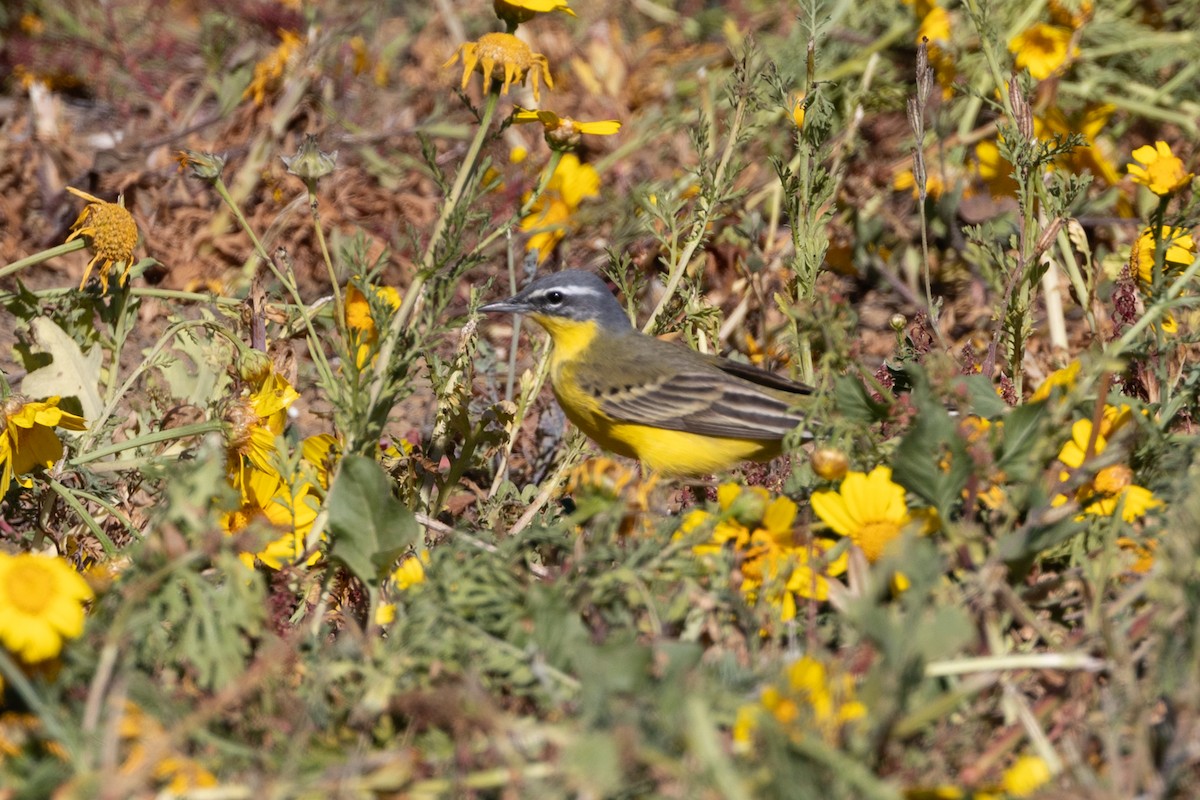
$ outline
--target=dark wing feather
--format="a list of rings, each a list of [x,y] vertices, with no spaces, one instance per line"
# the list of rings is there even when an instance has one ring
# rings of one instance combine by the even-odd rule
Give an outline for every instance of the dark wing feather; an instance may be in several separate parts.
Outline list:
[[[686,351],[689,357],[681,358],[676,346],[663,342],[656,342],[658,352],[641,352],[637,361],[630,359],[621,364],[609,363],[604,370],[577,365],[575,377],[582,389],[597,400],[603,413],[618,421],[713,436],[770,440],[781,438],[803,421],[803,416],[792,412],[788,402],[773,395],[771,390],[802,394],[812,391],[804,386],[743,365],[727,371],[723,359],[710,361],[694,351]],[[685,362],[668,374],[661,374],[662,363]],[[652,369],[646,367],[647,356],[652,357],[658,368]],[[749,370],[758,380],[753,383],[742,377]]]
[[[716,367],[724,372],[765,387],[780,391],[802,395],[810,395],[815,390],[806,385],[783,377],[771,372],[749,365],[723,358],[715,358],[713,362]]]

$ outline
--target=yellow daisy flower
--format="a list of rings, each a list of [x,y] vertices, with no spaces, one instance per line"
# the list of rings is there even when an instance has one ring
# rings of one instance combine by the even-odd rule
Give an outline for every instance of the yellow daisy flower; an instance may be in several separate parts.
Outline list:
[[[1069,28],[1043,23],[1038,23],[1013,38],[1009,44],[1009,49],[1015,56],[1014,63],[1018,69],[1027,69],[1036,80],[1045,80],[1065,65],[1068,59],[1078,57],[1079,47],[1070,45],[1073,33]]]
[[[1001,780],[1002,789],[1013,797],[1022,798],[1031,796],[1052,778],[1050,768],[1042,758],[1035,756],[1027,755],[1019,757],[1004,773]]]
[[[240,533],[257,520],[264,522],[280,534],[258,549],[240,552],[239,557],[247,567],[254,568],[256,561],[274,570],[299,563],[307,547],[307,541],[319,511],[319,500],[312,494],[312,485],[300,479],[294,487],[284,480],[259,480],[261,473],[248,483],[248,496],[240,509],[224,517],[223,526],[229,535]],[[303,561],[309,567],[320,559],[320,552],[314,552]]]
[[[942,90],[943,99],[948,99],[953,93],[953,84],[957,74],[952,55],[945,49],[951,44],[951,17],[947,10],[935,4],[930,4],[928,11],[922,18],[916,36],[916,43],[928,40],[927,49],[929,64],[933,69],[937,81]]]
[[[621,123],[616,120],[581,122],[568,117],[560,117],[552,111],[517,109],[513,116],[513,122],[520,124],[536,122],[543,124],[545,141],[553,150],[571,150],[578,146],[582,135],[613,135],[619,131]]]
[[[868,560],[873,563],[879,559],[890,542],[899,537],[913,519],[905,503],[905,489],[891,480],[892,471],[888,466],[878,466],[868,474],[852,471],[844,479],[838,491],[819,491],[812,494],[811,503],[814,512],[837,533],[850,538],[862,549]]]
[[[425,565],[430,561],[428,551],[422,549],[419,554],[411,554],[404,557],[390,576],[391,583],[398,591],[405,591],[426,581]]]
[[[1132,470],[1125,464],[1113,464],[1099,470],[1092,480],[1076,489],[1075,498],[1083,508],[1085,515],[1112,516],[1120,507],[1122,519],[1128,523],[1138,519],[1163,504],[1151,491],[1133,483],[1134,477]],[[1098,455],[1104,452],[1112,435],[1131,421],[1132,413],[1128,406],[1105,406],[1099,429],[1093,434],[1092,419],[1079,419],[1072,425],[1072,437],[1060,449],[1058,460],[1069,469],[1060,473],[1059,479],[1064,482],[1069,480],[1072,471],[1079,469],[1085,464],[1089,445],[1092,444],[1092,455]],[[1063,495],[1056,495],[1051,502],[1053,506],[1062,505],[1068,499]]]
[[[360,370],[365,366],[378,339],[378,329],[372,313],[369,299],[357,285],[351,282],[348,286],[345,298],[345,323],[350,333],[351,345],[356,350],[356,364]],[[402,302],[397,288],[384,286],[370,286],[375,298],[381,300],[395,312]]]
[[[575,16],[574,12],[569,8],[568,0],[494,0],[494,10],[498,17],[506,22],[510,31],[515,30],[516,26],[539,14],[561,11],[571,16]]]
[[[1034,134],[1041,139],[1052,139],[1057,133],[1063,136],[1077,134],[1083,137],[1084,143],[1067,154],[1061,154],[1055,158],[1055,167],[1078,172],[1089,171],[1109,185],[1116,185],[1122,177],[1116,166],[1105,153],[1107,143],[1101,143],[1100,135],[1108,128],[1108,123],[1116,108],[1114,104],[1095,104],[1087,106],[1084,110],[1069,117],[1057,106],[1049,107],[1034,118]]]
[[[769,715],[795,741],[816,731],[827,742],[835,742],[846,724],[866,716],[866,707],[857,699],[854,678],[848,674],[831,675],[825,664],[810,656],[804,656],[788,666],[782,682],[769,684],[763,689],[757,705],[746,706],[739,710],[733,736],[742,749],[748,749],[761,714]]]
[[[1193,263],[1196,257],[1196,246],[1194,238],[1185,229],[1162,226],[1158,235],[1166,248],[1163,254],[1162,273],[1167,277],[1177,275]],[[1137,278],[1140,287],[1145,291],[1153,286],[1156,250],[1156,244],[1153,229],[1145,228],[1131,250],[1129,264],[1130,273]],[[1167,312],[1162,319],[1163,330],[1169,334],[1177,331],[1177,323],[1172,313]]]
[[[1051,373],[1042,382],[1030,398],[1029,402],[1036,402],[1048,399],[1055,389],[1067,391],[1075,386],[1081,367],[1080,360],[1074,359],[1066,366]]]
[[[797,542],[793,528],[798,506],[788,497],[773,497],[762,487],[743,487],[730,483],[718,487],[718,504],[724,516],[714,527],[709,539],[692,547],[697,556],[710,557],[731,550],[735,555],[741,577],[739,590],[751,605],[764,599],[777,613],[776,619],[786,622],[796,617],[798,597],[821,601],[828,599],[830,578],[844,572],[849,564],[846,553],[830,563],[826,555],[837,544],[829,539],[815,538],[810,542]],[[676,536],[690,534],[713,517],[707,511],[694,510],[684,520]]]
[[[1015,197],[1019,187],[1016,180],[1012,177],[1013,167],[1011,163],[1001,155],[997,140],[983,140],[976,144],[975,153],[979,177],[987,184],[990,194],[994,197]]]
[[[464,43],[442,67],[450,67],[461,57],[464,69],[462,83],[463,90],[467,87],[471,75],[478,66],[485,79],[502,82],[501,94],[507,94],[511,84],[523,83],[528,74],[532,76],[532,90],[535,100],[540,99],[540,88],[539,77],[543,78],[549,88],[554,88],[547,59],[543,55],[535,53],[521,40],[509,33],[487,33],[474,42]]]
[[[1163,260],[1163,270],[1168,273],[1181,271],[1192,264],[1196,258],[1197,248],[1193,237],[1186,229],[1161,226],[1159,233],[1159,239],[1166,244]],[[1156,245],[1153,229],[1145,228],[1131,252],[1130,261],[1130,270],[1146,287],[1152,284]]]
[[[1094,16],[1094,7],[1091,0],[1082,0],[1078,2],[1062,2],[1062,0],[1049,0],[1048,9],[1051,19],[1055,24],[1072,28],[1078,28]]]
[[[1128,165],[1127,170],[1136,183],[1143,185],[1159,196],[1167,196],[1187,186],[1195,174],[1185,172],[1182,160],[1175,156],[1167,143],[1160,140],[1154,146],[1146,145],[1135,149],[1132,154],[1133,160],[1141,163]]]
[[[283,432],[287,416],[287,410],[299,395],[286,379],[273,370],[268,373],[260,386],[247,396],[237,398],[228,405],[223,417],[226,424],[226,449],[229,460],[230,481],[241,493],[244,501],[247,497],[249,477],[247,470],[254,470],[279,480],[273,458],[276,451],[276,437]]]
[[[86,430],[87,424],[83,418],[58,408],[60,397],[51,397],[44,401],[26,401],[18,395],[12,395],[0,407],[0,498],[7,493],[14,475],[24,475],[38,466],[51,467],[63,456],[63,444],[54,432],[55,427],[77,431]]]
[[[543,194],[539,197],[528,215],[521,220],[520,229],[531,234],[526,244],[526,251],[537,251],[539,264],[543,261],[564,237],[572,216],[584,199],[599,196],[599,175],[591,165],[582,163],[574,153],[567,153],[561,159]]]
[[[329,474],[340,457],[341,453],[341,444],[336,437],[330,434],[317,434],[304,439],[302,443],[302,458],[311,465],[315,470],[318,483],[323,489],[329,489]]]
[[[85,615],[84,604],[93,598],[93,592],[82,577],[62,558],[33,554],[10,555],[0,551],[0,644],[27,664],[56,657],[61,651],[64,640],[79,637],[83,631]]]
[[[128,268],[133,262],[133,251],[138,241],[138,228],[132,216],[124,207],[122,197],[115,203],[107,202],[72,187],[67,187],[67,191],[89,202],[71,227],[72,231],[66,242],[82,236],[89,240],[93,255],[86,267],[79,288],[84,288],[93,268],[98,265],[98,273],[103,291],[107,293],[109,272],[117,264],[122,265],[120,282],[123,287],[128,278]]]
[[[1136,574],[1146,574],[1153,567],[1155,559],[1155,552],[1157,548],[1157,541],[1151,538],[1142,543],[1128,537],[1119,537],[1116,541],[1117,546],[1124,552],[1129,554],[1134,558],[1127,569]]]
[[[253,77],[243,94],[242,98],[252,97],[255,106],[262,106],[268,92],[278,87],[290,62],[294,60],[302,44],[301,34],[282,29],[279,33],[281,41],[265,58],[255,64]]]

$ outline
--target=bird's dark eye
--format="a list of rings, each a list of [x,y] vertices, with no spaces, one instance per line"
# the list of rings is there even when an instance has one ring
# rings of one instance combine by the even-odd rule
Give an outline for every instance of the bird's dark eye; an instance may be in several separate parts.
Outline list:
[[[560,304],[564,299],[564,295],[561,291],[553,290],[546,293],[545,297],[548,303],[555,305]]]

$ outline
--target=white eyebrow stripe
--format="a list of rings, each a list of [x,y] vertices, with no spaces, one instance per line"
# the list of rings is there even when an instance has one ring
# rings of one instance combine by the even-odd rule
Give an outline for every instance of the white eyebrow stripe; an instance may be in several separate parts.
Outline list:
[[[612,295],[606,292],[602,293],[598,289],[591,287],[572,285],[566,285],[562,286],[551,286],[540,290],[534,294],[534,297],[543,297],[549,293],[556,291],[561,293],[566,296],[574,297],[587,296],[603,296],[606,294]]]

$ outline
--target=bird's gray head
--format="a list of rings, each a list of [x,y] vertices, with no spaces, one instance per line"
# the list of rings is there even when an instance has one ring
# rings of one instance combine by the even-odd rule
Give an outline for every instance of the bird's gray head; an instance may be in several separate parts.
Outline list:
[[[535,314],[581,321],[595,321],[599,327],[615,331],[632,329],[631,321],[603,280],[593,273],[580,270],[566,270],[536,279],[513,297],[480,307],[480,311],[487,313],[504,313]]]

